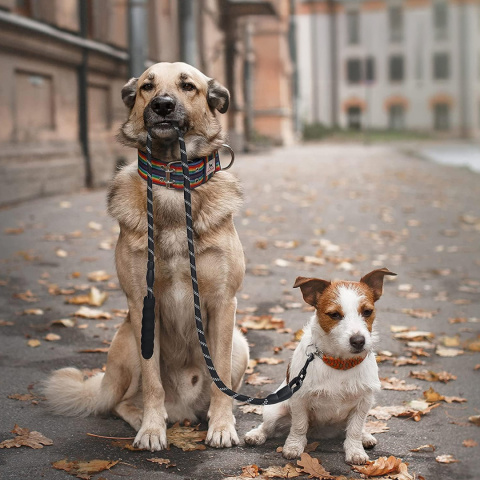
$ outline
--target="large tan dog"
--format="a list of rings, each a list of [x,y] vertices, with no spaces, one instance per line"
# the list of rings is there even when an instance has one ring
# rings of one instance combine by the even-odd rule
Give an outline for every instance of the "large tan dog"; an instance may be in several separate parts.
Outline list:
[[[121,170],[114,178],[108,197],[108,211],[120,223],[120,233],[116,249],[116,264],[119,281],[127,297],[129,314],[114,337],[108,356],[106,372],[85,380],[79,369],[67,368],[56,371],[46,382],[45,392],[49,403],[55,413],[74,416],[113,411],[138,431],[134,442],[136,446],[154,451],[167,448],[166,422],[189,419],[194,421],[208,415],[209,425],[206,442],[213,447],[229,447],[238,443],[231,400],[213,385],[199,346],[195,324],[182,192],[153,185],[156,272],[154,291],[157,302],[154,356],[148,360],[143,359],[140,352],[142,309],[146,286],[147,235],[146,182],[139,176],[135,162]],[[241,204],[241,190],[236,178],[222,170],[192,192],[192,202],[199,287],[208,343],[218,373],[227,386],[239,389],[248,361],[248,344],[235,326],[236,293],[242,283],[245,269],[243,251],[231,217]],[[176,123],[184,133],[189,159],[208,155],[219,148],[225,138],[215,112],[225,113],[229,104],[229,90],[185,63],[159,63],[151,67],[138,78],[132,78],[122,90],[122,97],[131,114],[119,132],[119,139],[126,145],[145,151],[146,129],[152,128],[154,157],[167,161],[179,159],[178,137],[171,123]]]

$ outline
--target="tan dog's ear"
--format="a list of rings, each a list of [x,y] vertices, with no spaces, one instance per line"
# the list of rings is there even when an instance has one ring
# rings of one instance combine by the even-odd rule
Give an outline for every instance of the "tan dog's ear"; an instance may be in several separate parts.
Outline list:
[[[327,287],[331,285],[331,282],[325,280],[314,278],[297,277],[297,278],[293,287],[295,288],[300,287],[305,302],[313,306],[316,306],[319,297]]]
[[[215,109],[224,114],[228,110],[230,101],[230,96],[229,91],[214,79],[210,79],[208,82],[207,101],[210,107]]]
[[[396,276],[397,274],[390,271],[387,268],[383,268],[372,271],[361,278],[360,282],[365,283],[372,291],[374,295],[374,301],[376,302],[381,296],[383,292],[383,281],[385,275]]]
[[[132,109],[135,103],[136,97],[138,78],[132,77],[124,86],[121,91],[122,99],[124,103],[128,108]]]

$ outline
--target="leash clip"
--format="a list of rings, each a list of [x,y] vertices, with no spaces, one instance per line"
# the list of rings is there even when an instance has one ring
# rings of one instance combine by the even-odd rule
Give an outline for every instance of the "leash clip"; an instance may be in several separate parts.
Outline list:
[[[231,158],[230,162],[226,167],[222,167],[221,171],[222,170],[227,170],[231,168],[234,163],[235,159],[235,154],[233,150],[230,146],[226,144],[222,144],[222,147],[226,149],[230,152]]]

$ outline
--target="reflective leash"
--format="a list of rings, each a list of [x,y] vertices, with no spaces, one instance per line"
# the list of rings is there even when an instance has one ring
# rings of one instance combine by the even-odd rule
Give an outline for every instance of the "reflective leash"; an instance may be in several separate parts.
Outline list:
[[[184,201],[191,276],[194,301],[194,314],[199,341],[208,370],[215,385],[225,394],[237,400],[256,405],[271,405],[282,402],[290,398],[301,386],[305,377],[308,366],[315,357],[313,353],[308,354],[306,362],[298,375],[282,388],[264,398],[253,398],[236,392],[227,387],[219,377],[214,365],[207,345],[201,313],[196,268],[193,234],[194,235],[191,202],[191,193],[188,162],[185,142],[182,134],[178,127],[174,126],[178,134],[184,183]],[[153,356],[155,312],[155,300],[153,295],[154,269],[153,212],[151,171],[151,156],[152,142],[150,130],[147,134],[147,161],[148,165],[147,180],[148,245],[147,282],[147,295],[144,300],[141,347],[142,345],[142,355],[146,360]]]

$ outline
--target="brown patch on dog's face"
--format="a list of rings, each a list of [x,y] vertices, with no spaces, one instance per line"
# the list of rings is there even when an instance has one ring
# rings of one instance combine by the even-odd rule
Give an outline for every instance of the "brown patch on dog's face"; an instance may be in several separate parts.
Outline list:
[[[363,298],[359,305],[358,312],[360,316],[362,316],[367,326],[368,331],[372,332],[374,322],[376,314],[374,302],[374,292],[366,285],[361,282],[355,285],[362,292]]]
[[[229,95],[228,90],[193,67],[184,63],[165,63],[156,64],[149,68],[137,79],[131,79],[122,90],[122,97],[126,105],[131,109],[129,117],[122,127],[119,136],[121,142],[132,147],[144,149],[146,140],[146,132],[149,128],[152,133],[154,156],[178,158],[177,132],[172,125],[176,125],[183,133],[187,146],[187,151],[190,158],[209,154],[220,146],[224,139],[215,111],[226,112],[229,104]]]

